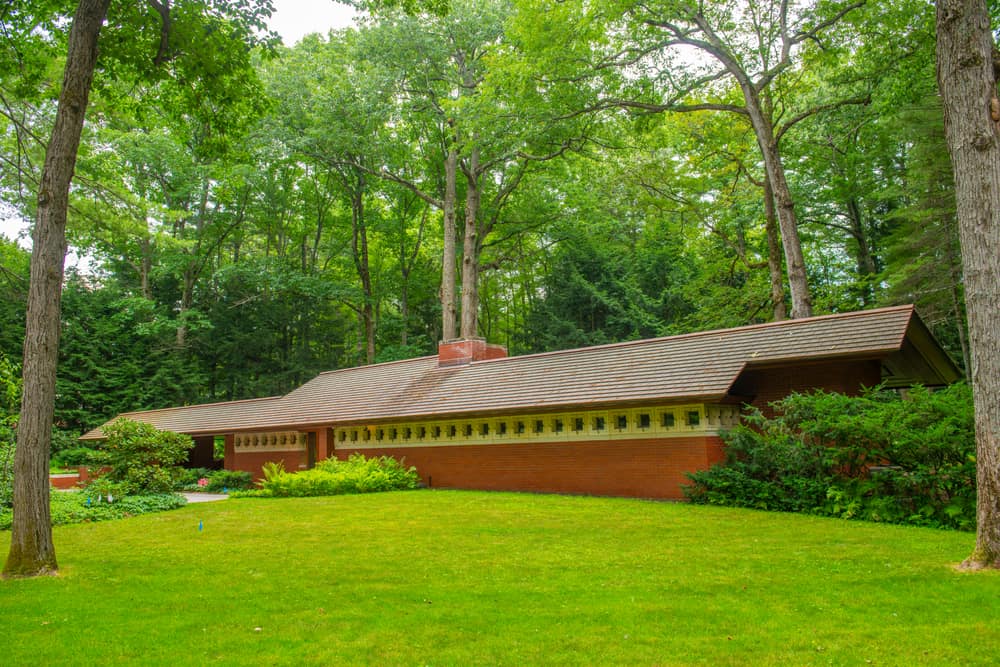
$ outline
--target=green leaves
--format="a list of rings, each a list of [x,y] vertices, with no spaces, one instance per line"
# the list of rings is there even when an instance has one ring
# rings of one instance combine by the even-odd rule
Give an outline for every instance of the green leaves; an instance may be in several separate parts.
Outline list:
[[[107,439],[102,450],[105,458],[104,464],[111,469],[105,476],[108,480],[119,484],[123,493],[130,495],[168,493],[173,489],[172,469],[187,459],[187,450],[194,446],[190,436],[158,430],[151,425],[122,418],[102,428]]]
[[[778,415],[769,419],[758,413],[724,436],[727,444],[727,463],[689,476],[695,483],[685,491],[694,502],[811,513],[884,522],[903,523],[968,530],[975,528],[976,470],[974,457],[975,441],[971,393],[967,385],[959,384],[934,392],[918,387],[908,391],[905,397],[875,389],[856,397],[818,391],[810,394],[794,394],[772,405]]]

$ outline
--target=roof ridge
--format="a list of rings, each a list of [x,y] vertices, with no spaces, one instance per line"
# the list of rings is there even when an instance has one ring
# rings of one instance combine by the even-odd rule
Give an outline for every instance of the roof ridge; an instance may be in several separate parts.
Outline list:
[[[560,355],[592,350],[620,348],[652,343],[696,338],[742,331],[779,327],[795,326],[820,320],[837,319],[846,319],[869,316],[873,314],[907,310],[915,313],[915,307],[912,303],[903,305],[891,306],[859,311],[852,311],[844,313],[836,313],[770,322],[761,323],[658,337],[617,342],[598,345],[547,351],[530,354],[475,361],[469,365],[476,365]]]
[[[364,368],[369,368],[382,367],[431,359],[436,359],[438,355],[425,355],[423,356],[376,363],[350,367],[333,369],[320,372],[316,377],[326,375],[358,370]]]

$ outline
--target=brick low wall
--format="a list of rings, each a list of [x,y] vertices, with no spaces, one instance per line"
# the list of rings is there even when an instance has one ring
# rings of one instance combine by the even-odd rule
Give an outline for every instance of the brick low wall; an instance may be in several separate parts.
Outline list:
[[[689,483],[684,473],[704,469],[723,459],[722,442],[717,436],[683,437],[592,442],[578,442],[391,448],[338,448],[334,454],[343,460],[356,451],[367,456],[392,456],[416,467],[424,483],[435,488],[528,491],[669,499],[683,499],[681,485]]]
[[[225,469],[250,472],[255,480],[262,478],[262,466],[269,461],[283,461],[285,470],[289,472],[297,472],[305,459],[305,453],[296,451],[280,451],[276,452],[265,452],[233,453],[231,457],[227,454]]]

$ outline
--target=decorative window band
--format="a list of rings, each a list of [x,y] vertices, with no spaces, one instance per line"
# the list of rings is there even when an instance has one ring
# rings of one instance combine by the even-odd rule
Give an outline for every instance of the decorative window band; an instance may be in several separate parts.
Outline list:
[[[333,430],[334,448],[387,448],[559,441],[601,441],[649,437],[666,438],[696,435],[715,435],[739,423],[740,407],[732,405],[707,405],[701,404],[616,410],[580,411],[539,415],[410,422],[364,426],[338,427]]]
[[[234,440],[235,451],[240,453],[251,452],[298,451],[304,451],[307,446],[307,433],[288,431],[286,432],[275,432],[240,434],[236,434]]]

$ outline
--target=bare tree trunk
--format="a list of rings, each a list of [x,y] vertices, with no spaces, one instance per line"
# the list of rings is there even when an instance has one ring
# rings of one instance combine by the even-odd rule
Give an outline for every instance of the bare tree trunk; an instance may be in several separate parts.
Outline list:
[[[743,76],[735,75],[743,91],[747,110],[759,146],[774,199],[785,257],[789,288],[792,303],[791,318],[808,317],[812,315],[812,306],[803,253],[801,247],[793,201],[781,160],[771,121],[764,114],[758,94],[752,83]]]
[[[875,261],[864,225],[861,209],[855,197],[849,197],[847,203],[847,208],[850,221],[851,235],[857,244],[856,264],[858,277],[863,283],[860,291],[862,302],[865,306],[870,306],[874,299],[874,282],[877,269]]]
[[[1000,260],[1000,110],[992,57],[993,45],[989,16],[985,0],[937,0],[937,69],[944,114],[946,136],[955,176],[956,207],[963,258],[966,300],[972,362],[971,371],[975,410],[977,449],[977,534],[975,550],[963,565],[970,568],[1000,567]]]
[[[451,146],[446,157],[445,168],[446,181],[443,205],[443,242],[441,296],[442,322],[442,340],[449,340],[455,338],[456,328],[456,237],[457,233],[456,214],[457,186],[456,188],[458,158],[456,146]]]
[[[3,576],[34,576],[56,572],[57,563],[52,539],[48,474],[60,328],[60,304],[66,246],[65,229],[69,194],[96,62],[98,37],[111,0],[80,0],[69,35],[68,52],[55,123],[46,155],[38,198],[38,212],[34,231],[23,362],[24,383],[14,473],[14,510],[10,549]]]
[[[473,148],[466,173],[468,183],[466,198],[465,223],[463,245],[461,321],[461,339],[477,338],[478,332],[478,319],[479,299],[478,288],[479,266],[479,240],[478,215],[481,195],[479,189],[479,148]]]
[[[371,364],[375,362],[375,322],[373,306],[373,287],[371,278],[367,232],[364,205],[364,194],[366,186],[364,174],[359,174],[357,187],[353,195],[352,208],[352,248],[355,265],[362,287],[363,303],[359,312],[364,331],[366,363]]]
[[[780,243],[772,190],[769,179],[765,176],[764,183],[764,193],[765,225],[768,249],[768,266],[770,279],[773,321],[781,321],[787,319],[787,308],[785,302],[785,295],[782,270],[782,259]]]

